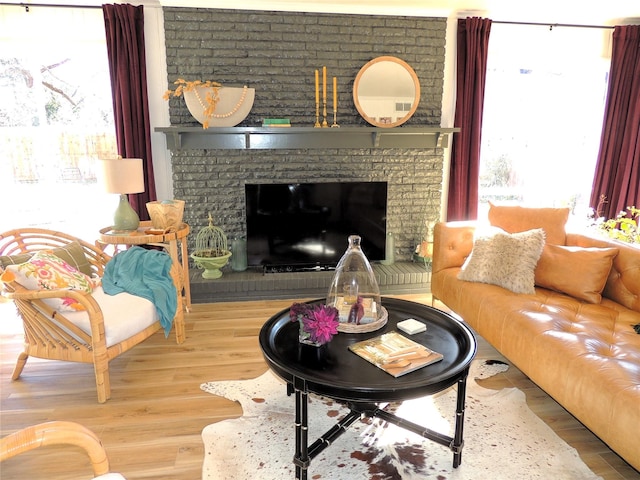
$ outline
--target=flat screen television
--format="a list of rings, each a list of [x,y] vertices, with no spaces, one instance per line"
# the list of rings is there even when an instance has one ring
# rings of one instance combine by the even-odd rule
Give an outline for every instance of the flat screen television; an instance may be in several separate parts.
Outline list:
[[[370,262],[382,260],[385,255],[387,193],[387,182],[328,182],[316,183],[245,184],[248,265],[262,267],[268,271],[291,271],[309,269],[330,269],[335,267],[347,248],[349,235],[355,234],[360,235],[362,248]]]

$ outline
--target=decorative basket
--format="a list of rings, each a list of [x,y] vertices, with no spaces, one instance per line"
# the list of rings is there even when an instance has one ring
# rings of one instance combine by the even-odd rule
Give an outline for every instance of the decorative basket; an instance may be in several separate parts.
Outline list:
[[[340,332],[347,333],[366,333],[375,331],[381,328],[386,325],[388,318],[388,313],[385,307],[381,307],[381,311],[377,320],[373,322],[364,324],[358,324],[341,322],[336,329]]]
[[[178,231],[181,226],[183,218],[185,201],[181,200],[160,201],[147,202],[146,206],[151,219],[152,225],[154,229],[159,229],[167,231]]]

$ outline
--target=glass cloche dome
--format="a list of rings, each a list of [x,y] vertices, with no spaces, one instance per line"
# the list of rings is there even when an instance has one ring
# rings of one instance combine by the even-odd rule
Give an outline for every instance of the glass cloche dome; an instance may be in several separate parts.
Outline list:
[[[336,307],[339,312],[339,318],[341,326],[352,326],[372,324],[378,322],[382,311],[379,287],[372,268],[368,260],[361,249],[361,236],[351,235],[348,239],[349,244],[345,253],[338,263],[327,295],[326,304]]]

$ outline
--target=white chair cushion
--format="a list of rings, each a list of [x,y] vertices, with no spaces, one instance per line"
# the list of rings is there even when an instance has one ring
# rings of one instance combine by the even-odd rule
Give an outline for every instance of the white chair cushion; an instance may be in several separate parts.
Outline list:
[[[99,305],[104,315],[106,342],[107,348],[117,344],[143,330],[159,320],[157,310],[151,301],[125,292],[113,296],[105,294],[102,287],[96,287],[91,295]],[[88,312],[83,311],[76,312],[64,312],[65,317],[86,333],[91,334]]]

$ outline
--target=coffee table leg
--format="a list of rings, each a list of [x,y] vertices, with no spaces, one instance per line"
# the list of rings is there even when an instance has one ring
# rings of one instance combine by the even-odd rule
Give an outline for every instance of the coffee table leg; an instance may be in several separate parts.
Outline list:
[[[295,476],[296,480],[307,480],[307,471],[310,461],[308,457],[308,395],[306,383],[303,379],[294,378],[295,402],[295,433],[296,443],[294,459],[295,471]]]
[[[468,374],[468,369],[458,381],[457,396],[456,419],[455,432],[451,448],[454,453],[453,462],[453,468],[457,468],[461,464],[461,460],[463,444],[463,432],[465,407],[466,389],[466,381]]]

